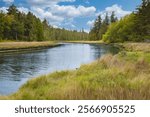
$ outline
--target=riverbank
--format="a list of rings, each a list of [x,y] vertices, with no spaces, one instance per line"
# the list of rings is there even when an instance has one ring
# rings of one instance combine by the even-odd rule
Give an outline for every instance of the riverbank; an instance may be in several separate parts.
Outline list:
[[[134,43],[134,45],[131,43],[126,43],[121,45],[124,47],[124,51],[122,51],[118,54],[113,56],[109,54],[104,56],[100,59],[90,64],[86,65],[82,65],[79,69],[70,71],[66,71],[56,72],[52,74],[45,75],[38,78],[33,79],[29,81],[19,89],[20,90],[11,96],[1,97],[1,99],[57,99],[113,99],[137,99],[135,100],[142,99],[150,99],[150,54],[146,48],[150,46],[150,44],[147,43],[140,49],[141,43]]]
[[[52,47],[60,45],[55,42],[50,41],[46,41],[44,42],[0,42],[0,53],[7,53],[21,51],[26,51],[34,49],[39,49],[51,47]]]
[[[73,43],[86,44],[108,44],[103,42],[103,41],[65,41],[63,42],[69,43]]]
[[[120,43],[119,45],[123,47],[126,51],[139,51],[146,52],[150,52],[150,43]]]

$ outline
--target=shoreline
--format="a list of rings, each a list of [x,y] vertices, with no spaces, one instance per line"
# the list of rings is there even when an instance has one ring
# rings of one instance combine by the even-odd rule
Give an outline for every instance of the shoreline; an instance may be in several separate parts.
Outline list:
[[[47,42],[1,42],[0,45],[0,54],[2,54],[14,52],[25,52],[35,50],[45,49],[47,48],[56,47],[61,45],[63,44],[59,44],[55,42],[45,41]]]
[[[68,43],[73,43],[86,44],[108,44],[102,41],[63,41],[61,42]]]

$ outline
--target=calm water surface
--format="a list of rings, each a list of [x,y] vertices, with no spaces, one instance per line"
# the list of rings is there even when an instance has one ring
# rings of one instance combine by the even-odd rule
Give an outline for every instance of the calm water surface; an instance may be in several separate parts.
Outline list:
[[[4,55],[0,54],[0,95],[7,95],[15,92],[28,80],[34,77],[56,71],[72,69],[78,68],[83,64],[89,63],[99,58],[103,55],[107,53],[117,54],[118,50],[118,49],[108,45],[88,44],[64,44],[62,45],[57,47],[46,49],[41,50],[39,51],[19,53],[14,53],[10,55]]]

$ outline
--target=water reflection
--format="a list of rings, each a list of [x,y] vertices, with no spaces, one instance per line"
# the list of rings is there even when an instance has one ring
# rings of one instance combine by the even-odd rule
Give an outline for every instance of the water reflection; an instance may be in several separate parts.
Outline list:
[[[20,86],[26,82],[29,78],[35,77],[39,75],[45,74],[56,71],[70,69],[74,69],[80,67],[81,64],[89,63],[89,62],[93,61],[98,58],[107,53],[111,53],[113,54],[118,52],[119,51],[115,48],[111,46],[106,45],[86,44],[65,44],[63,45],[58,47],[40,50],[40,51],[29,52],[21,53],[14,53],[10,55],[0,55],[0,93],[1,95],[5,95],[10,94],[18,90]]]

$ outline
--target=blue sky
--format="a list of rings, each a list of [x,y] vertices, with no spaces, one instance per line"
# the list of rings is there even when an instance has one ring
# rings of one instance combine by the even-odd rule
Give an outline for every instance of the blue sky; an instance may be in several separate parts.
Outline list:
[[[129,14],[136,9],[136,8],[139,4],[140,6],[141,0],[0,0],[0,10],[3,10],[5,13],[9,5],[14,4],[18,7],[21,12],[25,12],[26,13],[29,11],[33,12],[34,14],[42,20],[45,18],[50,22],[48,23],[54,26],[54,27],[58,27],[65,28],[73,30],[79,30],[83,28],[88,32],[92,26],[94,21],[97,16],[101,14],[102,17],[104,17],[107,11],[110,15],[112,11],[115,11],[116,16],[119,18],[120,18],[128,14]]]

